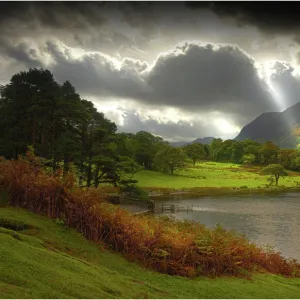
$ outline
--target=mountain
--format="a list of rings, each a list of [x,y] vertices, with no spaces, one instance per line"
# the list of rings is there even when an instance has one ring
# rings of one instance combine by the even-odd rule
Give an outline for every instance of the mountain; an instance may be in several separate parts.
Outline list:
[[[183,142],[169,142],[170,145],[176,148],[178,147],[178,148],[188,144],[190,142],[185,142],[187,141]]]
[[[170,142],[168,143],[174,147],[181,147],[185,145],[197,143],[206,144],[210,144],[211,142],[214,138],[215,137],[206,137],[202,138],[198,138],[190,142]]]
[[[243,128],[239,134],[235,139],[240,141],[242,140],[249,139],[254,140],[261,143],[267,141],[271,141],[275,144],[283,148],[294,148],[297,143],[297,137],[296,135],[300,128],[300,102],[281,112],[274,112],[264,113]]]
[[[195,140],[189,143],[190,144],[197,143],[206,144],[210,144],[214,138],[215,137],[206,137],[202,138],[198,138]]]

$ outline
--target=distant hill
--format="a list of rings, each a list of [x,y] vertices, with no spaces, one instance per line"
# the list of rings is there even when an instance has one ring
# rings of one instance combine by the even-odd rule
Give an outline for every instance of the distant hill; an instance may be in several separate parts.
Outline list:
[[[198,138],[190,142],[170,142],[168,143],[174,147],[181,147],[185,145],[197,143],[206,144],[210,144],[211,142],[214,138],[215,137],[206,137],[202,138]]]
[[[294,148],[297,143],[297,138],[296,134],[299,132],[300,126],[300,102],[281,112],[274,112],[264,113],[243,128],[239,134],[235,139],[240,140],[251,139],[260,142],[264,142],[270,140],[275,144],[283,148]]]
[[[170,145],[174,147],[181,147],[188,144],[190,142],[183,141],[185,142],[169,142]]]
[[[190,144],[197,143],[206,144],[210,144],[214,138],[215,137],[205,137],[203,138],[198,138],[195,140],[191,142],[190,143]]]

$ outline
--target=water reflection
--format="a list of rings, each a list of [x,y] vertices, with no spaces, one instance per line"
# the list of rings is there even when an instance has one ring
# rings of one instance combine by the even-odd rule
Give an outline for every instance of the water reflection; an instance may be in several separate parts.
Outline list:
[[[286,257],[292,257],[300,260],[300,193],[289,193],[284,195],[260,196],[262,195],[235,197],[237,196],[228,196],[221,198],[215,198],[209,197],[194,199],[184,199],[178,195],[167,200],[158,200],[156,204],[174,204],[176,205],[194,207],[194,210],[170,213],[157,211],[155,215],[167,214],[171,214],[179,219],[195,220],[212,228],[218,223],[228,229],[232,229],[244,234],[251,240],[259,244],[271,244]]]

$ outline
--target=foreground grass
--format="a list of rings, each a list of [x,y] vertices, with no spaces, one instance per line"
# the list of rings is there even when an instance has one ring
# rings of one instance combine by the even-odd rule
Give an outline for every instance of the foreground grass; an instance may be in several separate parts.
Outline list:
[[[1,298],[182,298],[299,298],[300,292],[300,279],[286,279],[280,276],[270,275],[255,275],[252,280],[233,278],[224,278],[210,279],[202,277],[194,279],[188,279],[175,276],[170,276],[146,270],[136,264],[130,263],[119,255],[104,249],[99,245],[85,240],[83,236],[57,222],[23,210],[14,208],[0,208],[0,217],[23,222],[32,226],[33,228],[16,232],[0,226],[0,292]]]
[[[147,189],[151,188],[188,189],[200,187],[211,188],[216,187],[220,188],[221,187],[228,188],[237,187],[258,188],[264,188],[268,182],[267,181],[268,176],[263,176],[259,175],[260,168],[258,167],[247,168],[242,165],[234,164],[211,162],[204,162],[196,165],[196,166],[181,170],[175,172],[175,175],[171,175],[158,172],[143,170],[136,174],[135,178],[140,186]],[[300,181],[299,173],[294,172],[290,172],[288,177],[280,178],[279,183],[280,186],[289,187],[295,187],[295,181]]]

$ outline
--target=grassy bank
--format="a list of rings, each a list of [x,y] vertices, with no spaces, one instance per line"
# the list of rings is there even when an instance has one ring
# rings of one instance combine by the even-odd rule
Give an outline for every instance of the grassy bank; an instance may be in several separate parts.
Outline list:
[[[147,270],[133,263],[128,262],[120,255],[111,252],[100,245],[86,240],[74,230],[67,228],[58,221],[48,219],[27,211],[15,208],[0,208],[0,217],[28,224],[32,228],[19,231],[9,230],[0,226],[0,271],[0,293],[2,298],[177,298],[181,299],[186,298],[299,298],[300,290],[300,279],[286,279],[280,276],[263,274],[253,276],[253,280],[248,280],[236,278],[222,278],[210,279],[203,277],[192,279],[170,276]]]

